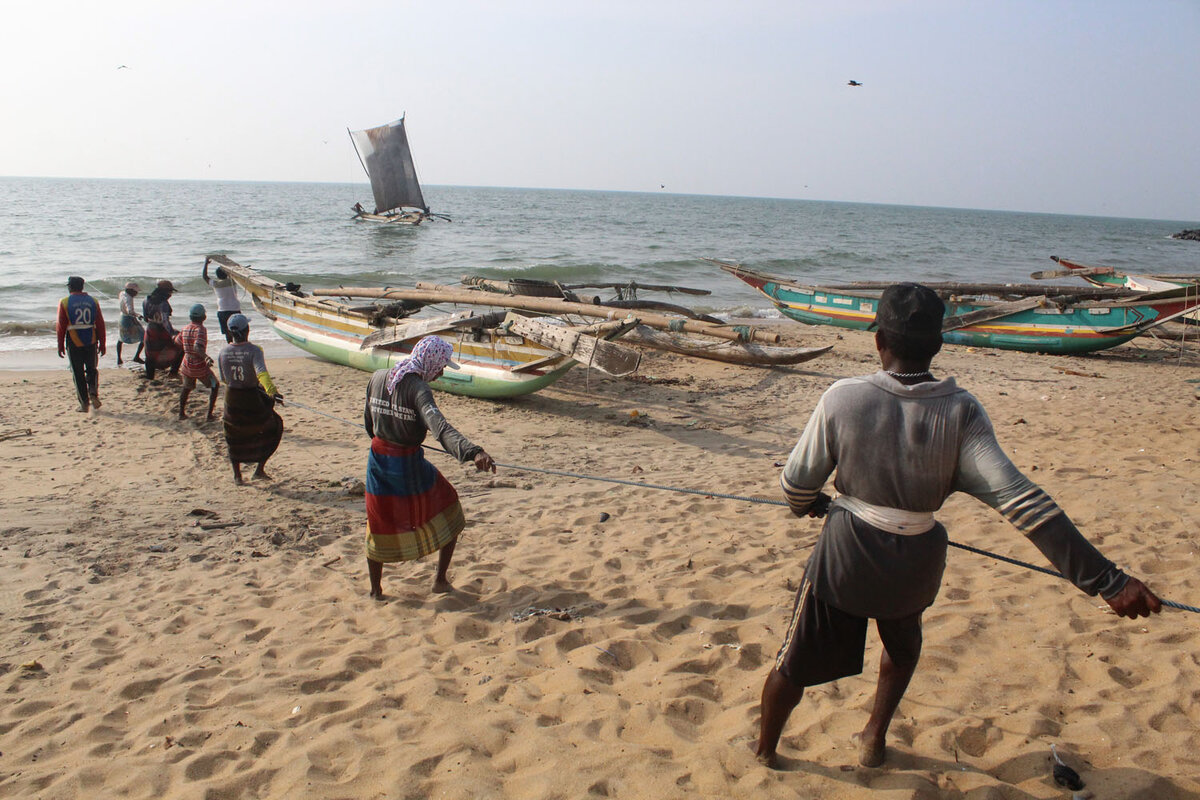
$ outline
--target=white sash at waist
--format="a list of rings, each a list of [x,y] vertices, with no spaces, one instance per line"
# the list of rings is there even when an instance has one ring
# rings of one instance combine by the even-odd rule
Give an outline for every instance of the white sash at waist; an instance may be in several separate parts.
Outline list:
[[[934,515],[930,512],[914,512],[888,507],[873,505],[848,495],[840,495],[831,502],[833,506],[840,507],[876,528],[898,535],[917,535],[929,531],[935,524]]]

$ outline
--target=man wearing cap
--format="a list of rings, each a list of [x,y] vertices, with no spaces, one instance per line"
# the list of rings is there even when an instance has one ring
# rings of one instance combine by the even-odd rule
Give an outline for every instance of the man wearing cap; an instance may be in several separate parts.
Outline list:
[[[119,333],[117,345],[117,366],[123,365],[122,350],[122,344],[137,344],[137,350],[132,360],[136,363],[143,364],[141,356],[144,345],[144,331],[136,311],[134,300],[139,290],[138,284],[131,281],[126,283],[118,298],[120,312],[119,325]]]
[[[1092,546],[1048,495],[1017,470],[999,446],[987,414],[977,400],[948,377],[938,381],[930,372],[931,360],[941,348],[942,300],[929,288],[908,282],[885,289],[877,307],[875,342],[882,368],[871,375],[838,380],[824,393],[782,471],[781,484],[792,513],[827,518],[803,575],[789,629],[762,692],[758,760],[774,767],[781,730],[807,687],[860,673],[868,619],[874,619],[883,647],[873,710],[861,734],[859,761],[870,768],[884,763],[886,731],[918,662],[922,642],[921,617],[938,592],[945,564],[948,532],[933,517],[950,493],[964,491],[998,510],[1033,543],[1064,576],[1088,595],[1100,594],[1118,615],[1133,618],[1161,610],[1160,600],[1139,580],[1124,573]],[[836,500],[820,491],[835,471]]]
[[[240,466],[243,462],[258,464],[252,478],[267,479],[265,464],[278,448],[283,432],[283,420],[273,407],[283,401],[267,370],[262,348],[249,342],[249,319],[239,313],[231,316],[226,324],[233,341],[221,350],[218,357],[220,375],[226,386],[223,425],[235,483],[242,486],[243,480]]]
[[[106,354],[106,333],[102,313],[98,303],[84,291],[83,277],[73,276],[68,279],[69,295],[61,300],[59,304],[56,327],[58,357],[68,356],[77,394],[79,412],[87,412],[89,408],[89,397],[91,405],[98,409],[102,406],[98,393],[98,356]]]
[[[202,271],[202,277],[214,291],[217,298],[217,316],[221,331],[227,342],[233,341],[228,325],[228,320],[234,315],[240,313],[240,302],[235,284],[223,267],[218,266],[215,271],[215,278],[209,278],[208,267],[211,257],[205,260]]]
[[[201,304],[196,304],[191,307],[189,314],[190,323],[175,336],[175,342],[183,349],[183,358],[180,371],[183,377],[178,417],[181,421],[186,418],[186,404],[191,392],[198,382],[211,389],[206,420],[211,421],[214,417],[214,410],[217,397],[219,384],[210,367],[212,360],[206,355],[207,333],[204,323],[206,316],[206,308]]]

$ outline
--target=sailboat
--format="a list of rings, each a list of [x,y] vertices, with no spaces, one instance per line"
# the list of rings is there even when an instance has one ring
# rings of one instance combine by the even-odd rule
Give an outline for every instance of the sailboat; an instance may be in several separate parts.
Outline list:
[[[377,127],[356,131],[348,131],[361,163],[371,182],[375,204],[374,212],[367,212],[360,202],[352,207],[354,220],[390,224],[416,225],[434,217],[425,202],[415,169],[404,125],[404,117]]]

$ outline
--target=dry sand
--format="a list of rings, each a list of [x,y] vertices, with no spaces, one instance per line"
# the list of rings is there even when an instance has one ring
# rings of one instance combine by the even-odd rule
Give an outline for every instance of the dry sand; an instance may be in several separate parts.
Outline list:
[[[267,481],[233,486],[219,422],[202,423],[201,393],[194,393],[188,422],[173,419],[178,384],[148,385],[108,357],[102,371],[102,411],[76,414],[68,372],[0,372],[0,435],[31,430],[0,442],[0,613],[0,796],[52,798],[583,798],[590,797],[971,798],[975,800],[1070,797],[1050,779],[1050,744],[1081,773],[1094,797],[1148,800],[1200,797],[1200,615],[1171,610],[1152,620],[1125,621],[1060,580],[952,549],[942,594],[927,614],[924,658],[893,726],[886,766],[858,767],[854,742],[872,698],[879,644],[870,634],[865,674],[810,690],[784,732],[781,771],[763,769],[752,757],[760,689],[789,617],[792,594],[819,526],[774,506],[551,476],[503,466],[494,478],[430,455],[461,492],[469,522],[451,573],[455,594],[431,595],[433,561],[384,567],[385,604],[369,600],[362,545],[363,499],[345,486],[363,477],[367,439],[354,426],[293,406],[282,409],[288,429]],[[1102,551],[1173,601],[1200,604],[1196,530],[1200,530],[1196,356],[1151,343],[1078,359],[949,347],[934,363],[982,399],[1012,460],[1052,493]],[[502,462],[724,493],[776,497],[778,471],[820,393],[835,379],[876,369],[870,335],[791,327],[808,344],[836,342],[835,352],[800,367],[758,370],[650,354],[635,382],[578,370],[539,395],[498,403],[438,395],[450,421]],[[366,374],[303,357],[269,363],[286,397],[351,422],[360,419]],[[969,497],[955,496],[940,513],[953,539],[1042,564],[1039,553],[995,513]]]

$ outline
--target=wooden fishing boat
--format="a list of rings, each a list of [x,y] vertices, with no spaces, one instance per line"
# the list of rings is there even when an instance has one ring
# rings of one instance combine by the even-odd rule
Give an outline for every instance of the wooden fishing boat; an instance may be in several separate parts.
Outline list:
[[[1059,270],[1033,272],[1030,277],[1036,280],[1044,280],[1065,277],[1079,277],[1091,285],[1099,287],[1117,287],[1131,290],[1135,292],[1151,292],[1164,291],[1180,287],[1200,287],[1200,275],[1155,275],[1133,274],[1120,271],[1113,267],[1103,266],[1099,267],[1091,266],[1056,256],[1049,257],[1065,269]]]
[[[423,335],[437,335],[451,343],[459,370],[447,369],[442,377],[430,384],[435,389],[473,397],[496,399],[533,393],[553,383],[582,361],[610,374],[623,375],[635,371],[641,358],[639,352],[607,340],[621,335],[635,324],[635,320],[617,322],[601,332],[601,338],[534,319],[463,312],[432,319],[408,318],[418,304],[352,304],[333,298],[311,296],[292,284],[281,284],[220,254],[209,257],[252,297],[255,308],[272,322],[273,328],[283,339],[323,359],[367,371],[388,367],[406,356]]]
[[[404,117],[393,122],[369,129],[348,132],[362,166],[371,182],[375,203],[374,211],[368,213],[359,202],[352,207],[356,221],[415,226],[436,216],[449,219],[443,215],[432,214],[425,202],[414,164],[405,129]]]
[[[339,287],[335,289],[317,289],[313,291],[314,296],[356,298],[415,302],[423,304],[449,304],[503,308],[559,317],[577,317],[612,321],[631,318],[631,311],[546,297],[506,296],[478,290],[418,282],[415,288],[383,287]],[[638,311],[636,317],[643,325],[678,333],[699,334],[727,340],[779,344],[780,334],[757,327],[713,323],[677,316]]]
[[[601,283],[568,285],[555,281],[516,279],[502,281],[464,275],[462,283],[485,291],[512,296],[557,298],[568,302],[630,310],[664,311],[719,326],[725,326],[724,321],[675,304],[637,298],[638,290],[697,295],[709,295],[709,291],[684,287],[627,283]],[[623,342],[692,357],[748,366],[778,366],[798,364],[814,359],[833,349],[832,345],[806,348],[780,347],[750,342],[711,338],[704,335],[688,336],[673,332],[669,328],[662,330],[639,323],[634,329],[623,336]],[[577,294],[577,290],[585,287],[616,290],[617,298],[604,299],[597,296]]]
[[[1121,288],[1135,293],[1162,292],[1182,287],[1194,294],[1200,294],[1200,275],[1151,275],[1126,273],[1108,266],[1095,267],[1055,256],[1049,257],[1061,266],[1063,270],[1042,271],[1031,273],[1031,279],[1044,280],[1070,276],[1080,278],[1092,286],[1108,288]],[[1200,310],[1183,315],[1179,322],[1194,324],[1200,323]]]
[[[748,325],[716,324],[684,317],[639,312],[636,318],[625,316],[626,320],[635,319],[643,334],[629,333],[633,343],[705,358],[753,366],[767,366],[798,363],[809,360],[829,351],[832,347],[804,348],[765,347],[779,343],[779,333]],[[317,289],[314,295],[399,300],[413,302],[484,306],[555,315],[606,320],[622,319],[628,312],[603,306],[553,298],[516,295],[507,296],[478,290],[418,283],[415,289],[399,288],[355,288]],[[663,332],[671,336],[650,336],[650,330]],[[684,334],[699,335],[695,339]]]
[[[1010,284],[949,284],[927,283],[947,304],[942,337],[947,343],[1054,354],[1073,354],[1091,352],[1117,346],[1150,329],[1200,308],[1200,297],[1181,288],[1130,296],[1127,290],[1104,288],[1075,292],[1069,287]],[[799,322],[865,330],[872,324],[884,283],[821,286],[807,285],[733,264],[720,263],[722,269],[763,293],[785,315]]]

